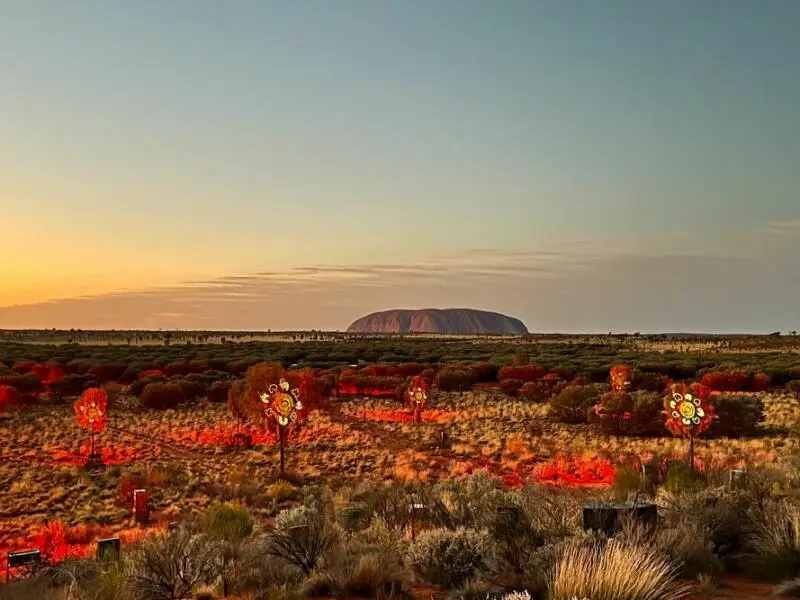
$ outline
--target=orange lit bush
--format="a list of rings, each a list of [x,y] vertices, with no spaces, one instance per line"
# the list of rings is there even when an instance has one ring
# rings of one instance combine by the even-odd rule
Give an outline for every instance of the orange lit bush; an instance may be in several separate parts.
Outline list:
[[[73,450],[57,449],[50,452],[50,459],[54,464],[67,465],[83,465],[91,452],[91,444],[90,440],[82,440],[75,446]],[[99,451],[103,464],[110,465],[115,465],[122,464],[134,461],[139,457],[137,449],[133,447],[116,444],[113,448],[105,447],[100,448]]]
[[[633,373],[631,369],[626,365],[619,364],[611,368],[610,373],[610,379],[612,391],[619,394],[628,391],[632,383]]]
[[[83,559],[90,558],[96,553],[96,542],[101,539],[112,537],[118,537],[124,547],[142,540],[147,536],[162,529],[164,525],[145,528],[115,529],[111,527],[91,524],[81,524],[70,528],[63,521],[55,520],[46,523],[26,537],[0,540],[0,562],[5,566],[7,553],[33,549],[39,549],[44,564],[53,565],[71,559]],[[5,567],[0,572],[0,580],[5,579]],[[10,573],[14,574],[15,570],[11,568]]]
[[[406,410],[398,409],[392,410],[385,409],[381,410],[368,410],[358,411],[355,416],[359,419],[375,421],[409,423],[415,421],[415,416]],[[457,417],[461,418],[467,416],[453,411],[433,409],[429,409],[421,413],[421,422],[444,423],[455,421]]]
[[[166,378],[165,372],[159,369],[152,369],[141,372],[137,379],[147,379],[162,378]]]
[[[604,487],[612,485],[617,472],[617,467],[609,460],[600,458],[584,459],[565,458],[561,457],[535,466],[533,473],[533,480],[539,483],[560,484],[570,486],[591,486]]]
[[[342,395],[361,395],[375,397],[393,397],[398,398],[402,397],[403,391],[404,378],[397,376],[369,376],[344,374],[339,378],[338,387],[338,393]]]
[[[0,413],[5,412],[9,412],[18,408],[22,403],[22,395],[13,387],[6,385],[0,385]]]
[[[720,391],[735,392],[746,391],[755,392],[766,391],[769,387],[770,380],[769,376],[761,372],[755,373],[751,373],[741,370],[731,370],[727,371],[713,371],[705,373],[700,380],[701,383],[713,391]]]
[[[30,373],[37,377],[43,384],[47,385],[58,381],[65,376],[65,370],[63,366],[58,364],[35,364],[31,369]]]
[[[79,427],[95,432],[101,431],[105,428],[107,420],[107,409],[108,397],[105,391],[100,388],[91,388],[86,390],[74,404],[74,411]]]

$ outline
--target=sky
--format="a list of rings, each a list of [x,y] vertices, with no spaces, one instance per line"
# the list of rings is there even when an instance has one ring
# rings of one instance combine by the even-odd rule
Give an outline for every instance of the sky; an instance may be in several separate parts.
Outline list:
[[[470,307],[506,313],[543,332],[761,332],[800,329],[800,5],[796,0],[570,0],[435,0],[135,0],[6,0],[0,11],[0,328],[343,329],[362,314],[389,308]]]

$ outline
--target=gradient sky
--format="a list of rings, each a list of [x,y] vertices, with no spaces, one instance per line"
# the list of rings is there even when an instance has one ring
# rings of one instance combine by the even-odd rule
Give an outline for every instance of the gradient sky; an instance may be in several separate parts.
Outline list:
[[[303,0],[288,2],[260,0],[8,0],[0,8],[0,327],[284,329],[307,328],[342,329],[365,312],[388,308],[475,307],[513,314],[534,331],[679,331],[760,332],[800,328],[800,2],[796,0],[541,0]]]

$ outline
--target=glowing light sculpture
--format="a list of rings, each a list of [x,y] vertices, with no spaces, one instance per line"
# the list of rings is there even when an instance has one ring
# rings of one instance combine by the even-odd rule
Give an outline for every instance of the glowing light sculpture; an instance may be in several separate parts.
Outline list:
[[[710,426],[714,416],[714,405],[709,401],[710,389],[700,383],[694,383],[689,386],[682,384],[674,384],[664,400],[664,406],[666,417],[666,427],[675,436],[685,437],[689,438],[689,465],[693,470],[695,466],[694,453],[694,440]]]
[[[610,371],[611,386],[613,391],[616,393],[623,393],[628,391],[631,385],[633,376],[633,372],[628,366],[620,364],[613,367]]]
[[[286,429],[297,421],[304,408],[300,398],[300,388],[292,388],[287,379],[281,378],[278,384],[269,384],[268,391],[259,393],[264,418],[278,428],[280,453],[280,472],[283,473],[285,464],[284,452]]]
[[[412,380],[405,393],[405,399],[414,412],[414,419],[418,424],[422,419],[422,411],[427,406],[429,395],[429,387],[427,382],[423,377],[415,376]]]
[[[73,406],[78,426],[91,432],[90,452],[87,458],[87,465],[93,465],[102,464],[102,455],[96,451],[95,442],[95,434],[105,429],[107,420],[107,410],[108,396],[102,388],[90,388],[85,390]]]

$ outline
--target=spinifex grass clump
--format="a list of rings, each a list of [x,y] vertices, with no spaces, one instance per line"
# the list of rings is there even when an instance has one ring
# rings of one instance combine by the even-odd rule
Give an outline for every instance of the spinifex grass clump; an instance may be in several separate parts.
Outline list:
[[[549,600],[572,600],[576,598],[588,598],[592,600],[677,600],[687,595],[687,590],[675,585],[676,567],[655,550],[634,544],[611,541],[607,543],[574,544],[567,547],[557,562],[554,570],[549,592]]]

